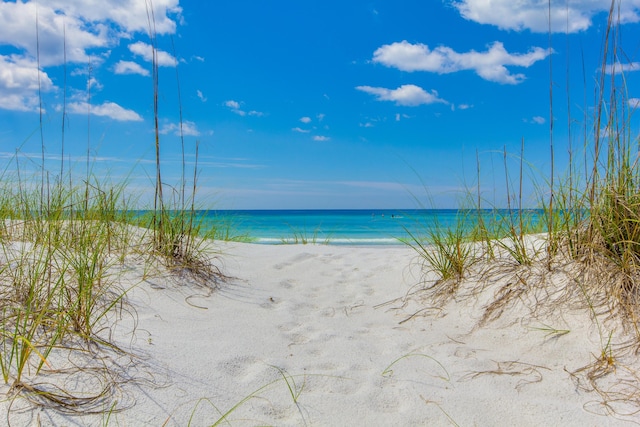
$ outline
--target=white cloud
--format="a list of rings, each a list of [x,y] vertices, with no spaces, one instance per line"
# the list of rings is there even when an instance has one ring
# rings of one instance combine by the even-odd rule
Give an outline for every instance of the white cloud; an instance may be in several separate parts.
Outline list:
[[[530,119],[528,118],[524,118],[523,121],[525,123],[533,124],[537,124],[541,125],[545,123],[546,123],[546,119],[544,117],[540,116],[535,116]]]
[[[134,0],[49,0],[45,2],[38,2],[37,12],[39,47],[35,36],[36,18],[36,1],[0,2],[0,44],[10,45],[22,50],[21,55],[34,59],[39,52],[41,66],[61,65],[64,61],[66,43],[66,60],[70,63],[89,63],[88,49],[106,49],[117,44],[120,38],[129,38],[135,33],[148,33],[148,18],[146,6],[149,2]],[[180,14],[179,0],[153,0],[155,27],[158,34],[175,33],[176,25],[171,16]],[[95,62],[100,54],[92,53],[92,57]]]
[[[202,102],[206,102],[207,100],[207,99],[200,90],[197,90],[196,93],[198,97]]]
[[[473,105],[465,104],[460,104],[456,107],[461,110],[465,110],[469,109],[473,107]]]
[[[313,137],[314,142],[315,141],[323,142],[325,141],[329,141],[330,139],[329,137],[317,135]]]
[[[99,105],[90,105],[86,102],[72,102],[67,105],[67,111],[71,113],[82,114],[86,114],[89,112],[93,115],[107,117],[117,121],[143,121],[142,117],[138,115],[135,111],[126,109],[113,102],[107,101]]]
[[[292,131],[300,133],[309,133],[310,131],[311,130],[306,130],[299,127],[294,127],[296,128],[292,128]]]
[[[57,10],[63,10],[68,16],[80,17],[85,20],[96,22],[110,20],[128,33],[137,32],[149,32],[149,14],[148,5],[153,4],[153,24],[155,31],[159,34],[170,34],[175,33],[176,25],[174,20],[170,16],[175,16],[179,19],[182,10],[179,5],[179,0],[155,0],[151,2],[135,0],[47,0],[47,4]]]
[[[98,91],[102,90],[103,86],[96,78],[92,77],[88,79],[87,84],[87,90]]]
[[[310,123],[313,120],[309,117],[305,117],[307,116],[300,118],[299,121],[306,124]]]
[[[39,57],[41,87],[43,92],[54,88],[45,71],[47,67],[64,64],[90,64],[92,68],[101,66],[109,56],[111,48],[117,46],[122,39],[133,39],[137,33],[147,37],[149,26],[147,5],[153,4],[155,31],[159,34],[175,33],[176,27],[175,19],[180,19],[179,0],[155,0],[151,2],[136,0],[44,0],[0,1],[0,45],[10,46],[13,55],[0,58],[0,108],[22,111],[37,111],[38,85],[26,84],[27,75],[38,77],[36,57]],[[122,61],[113,68],[115,72],[143,72]],[[126,117],[126,114],[113,112],[104,115],[113,114],[117,117]],[[71,75],[83,74],[76,69],[71,71]],[[162,61],[166,62],[171,58],[161,55]],[[113,108],[111,104],[104,104],[105,108]],[[31,69],[30,74],[25,71]]]
[[[200,136],[201,134],[197,127],[196,123],[189,121],[184,121],[182,124],[182,135],[187,136]],[[159,133],[163,134],[167,134],[172,133],[177,136],[181,136],[181,128],[180,124],[171,123],[163,126]]]
[[[115,74],[138,74],[144,76],[149,76],[150,72],[142,67],[137,63],[130,61],[124,61],[122,60],[115,64],[114,69]]]
[[[426,71],[441,74],[451,73],[466,70],[473,70],[483,79],[504,84],[519,84],[526,78],[523,74],[511,74],[505,66],[529,67],[538,61],[547,58],[550,50],[536,47],[525,54],[512,54],[506,51],[502,42],[495,42],[484,52],[471,51],[466,53],[459,53],[448,47],[440,46],[432,50],[426,45],[420,43],[412,44],[406,41],[402,41],[382,46],[375,51],[373,61],[405,71]]]
[[[231,109],[232,112],[241,116],[245,116],[246,112],[242,110],[240,110],[240,103],[236,101],[232,100],[229,100],[225,102],[225,106],[226,106]]]
[[[145,60],[149,62],[153,62],[153,48],[151,45],[141,41],[139,41],[129,45],[129,50],[133,53],[140,56]],[[166,52],[161,50],[156,50],[156,62],[158,66],[173,66],[177,65],[177,60],[173,56]]]
[[[620,64],[622,63],[611,64],[607,64],[605,71],[608,74],[614,74],[637,71],[640,71],[640,62],[630,62],[632,63]]]
[[[231,109],[232,112],[241,116],[246,116],[246,115],[258,117],[261,117],[265,115],[265,113],[253,110],[252,110],[248,112],[245,111],[240,109],[241,103],[237,101],[233,100],[227,100],[229,101],[225,101],[224,105]]]
[[[2,95],[1,90],[0,89],[0,109],[3,109],[15,111],[38,111],[39,106],[39,102],[37,97],[31,96],[22,96],[18,94],[12,94]]]
[[[45,5],[39,4],[37,8],[38,34],[39,41],[36,37],[36,2],[6,2],[0,3],[0,35],[0,43],[13,46],[21,50],[21,55],[28,58],[36,58],[39,52],[41,66],[59,65],[64,62],[64,46],[66,41],[67,61],[71,63],[89,63],[89,56],[86,51],[93,48],[104,48],[113,42],[113,35],[107,25],[93,26],[88,22],[86,26],[78,16],[67,16],[50,4]]]
[[[396,113],[395,117],[395,121],[400,121],[402,119],[409,119],[413,118],[412,116],[405,114]]]
[[[441,103],[448,104],[448,102],[438,97],[438,93],[434,90],[429,93],[417,86],[409,84],[410,85],[403,85],[396,89],[390,89],[378,87],[364,86],[358,86],[356,89],[376,96],[378,101],[392,101],[401,106],[416,106],[426,104]]]
[[[640,98],[629,98],[628,100],[628,104],[630,107],[631,108],[635,109],[640,108]]]
[[[316,116],[319,122],[323,121],[323,119],[324,119],[326,115],[324,113],[320,113]]]
[[[11,57],[0,55],[0,108],[9,110],[22,111],[38,111],[39,107],[38,89],[40,84],[40,92],[48,92],[55,89],[53,83],[46,73],[38,70],[35,62],[22,58],[14,56]]]
[[[533,32],[547,33],[549,29],[549,15],[551,19],[551,31],[574,33],[588,29],[592,24],[592,19],[597,13],[608,12],[611,6],[611,0],[552,1],[549,13],[549,2],[537,0],[453,0],[453,5],[465,19],[479,23],[493,25],[504,30],[515,30],[519,31],[527,29]],[[640,1],[636,0],[616,1],[616,13],[620,12],[619,18],[621,23],[640,22]]]

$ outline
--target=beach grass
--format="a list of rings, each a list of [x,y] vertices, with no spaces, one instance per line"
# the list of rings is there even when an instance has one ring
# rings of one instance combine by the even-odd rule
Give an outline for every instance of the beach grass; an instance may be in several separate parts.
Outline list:
[[[0,178],[0,367],[3,382],[9,387],[10,407],[18,399],[39,406],[51,407],[66,413],[113,413],[122,410],[128,403],[116,400],[120,383],[131,381],[124,373],[126,368],[113,363],[112,354],[136,358],[116,345],[111,332],[122,316],[131,316],[135,325],[135,310],[127,305],[127,293],[136,283],[123,286],[120,281],[127,261],[142,259],[150,265],[160,261],[169,272],[187,273],[203,286],[214,289],[223,275],[214,263],[215,258],[206,245],[206,237],[233,236],[230,226],[203,228],[197,217],[196,204],[198,145],[195,149],[196,165],[193,172],[192,186],[188,190],[183,150],[183,171],[177,197],[170,199],[164,194],[159,153],[157,63],[154,59],[154,95],[156,166],[156,189],[153,209],[149,217],[137,214],[139,207],[128,192],[126,182],[113,184],[107,176],[94,176],[88,148],[84,175],[60,162],[59,173],[47,170],[45,163],[45,142],[42,134],[42,158],[36,174],[31,176],[21,166],[22,156],[19,149],[3,168]],[[64,160],[64,129],[60,157]],[[40,130],[44,126],[40,116]]]
[[[291,226],[291,233],[289,236],[283,237],[279,240],[283,244],[300,244],[304,245],[309,244],[329,244],[331,240],[331,236],[321,237],[323,233],[318,225],[312,232],[308,232],[304,229],[299,229]]]
[[[437,280],[424,283],[425,290],[434,298],[454,297],[464,278],[473,270],[473,278],[480,278],[477,291],[466,292],[467,297],[476,295],[485,284],[508,276],[507,284],[486,305],[486,314],[479,323],[498,319],[508,306],[521,302],[525,294],[533,294],[542,288],[546,296],[536,300],[531,312],[544,310],[543,304],[562,311],[570,300],[589,312],[600,334],[600,348],[593,352],[593,362],[571,374],[584,375],[581,384],[588,383],[600,396],[604,407],[616,399],[632,405],[640,396],[636,391],[614,394],[602,380],[616,374],[619,358],[634,353],[640,343],[640,166],[636,132],[631,125],[633,109],[629,102],[622,69],[612,69],[625,54],[620,48],[619,17],[616,2],[612,0],[607,26],[603,34],[602,62],[597,77],[593,106],[585,106],[584,111],[592,111],[594,115],[584,117],[584,129],[593,129],[583,137],[582,158],[576,155],[575,148],[570,145],[567,150],[571,153],[564,177],[555,176],[553,135],[550,142],[551,175],[539,180],[543,185],[535,184],[542,219],[527,217],[527,210],[523,209],[524,139],[518,156],[519,164],[514,187],[506,159],[509,153],[503,151],[507,198],[507,215],[486,216],[487,204],[480,191],[480,163],[478,159],[477,182],[463,199],[475,201],[476,217],[461,215],[453,228],[413,236],[409,243],[423,259],[425,278],[435,271]],[[552,289],[550,277],[560,274],[568,275],[563,289]],[[565,335],[570,331],[546,326],[537,329],[555,337]],[[629,368],[619,384],[638,377]],[[564,297],[553,299],[548,296],[559,293]],[[615,409],[609,409],[612,415],[618,415]],[[570,124],[576,119],[569,117]]]
[[[0,369],[4,383],[10,386],[12,400],[21,396],[36,404],[52,406],[71,413],[105,412],[108,422],[111,414],[122,409],[112,396],[120,377],[105,373],[106,383],[90,393],[68,389],[64,379],[46,388],[39,379],[65,371],[52,365],[52,359],[61,360],[60,352],[78,352],[92,364],[71,366],[70,375],[112,370],[105,354],[112,352],[125,353],[109,338],[114,318],[135,311],[126,309],[127,289],[118,284],[118,269],[130,254],[154,262],[159,260],[169,271],[191,274],[204,286],[215,287],[223,276],[208,251],[207,239],[244,240],[249,236],[236,236],[229,222],[213,226],[204,223],[196,208],[197,163],[188,189],[184,166],[180,184],[169,193],[162,179],[158,123],[157,64],[154,60],[154,99],[156,172],[154,204],[148,215],[139,216],[126,196],[126,184],[113,185],[89,174],[78,182],[74,174],[62,172],[51,185],[45,172],[36,177],[3,175],[0,179],[0,288],[2,316],[0,320]],[[601,341],[593,363],[571,375],[585,374],[593,388],[606,396],[597,381],[614,372],[617,365],[617,337],[605,321],[619,319],[636,338],[634,349],[640,342],[638,299],[640,285],[640,168],[636,141],[629,124],[631,115],[624,90],[617,87],[615,80],[606,81],[605,67],[619,56],[615,31],[615,12],[613,2],[604,42],[605,49],[595,105],[593,140],[585,144],[584,157],[569,165],[567,179],[556,179],[553,168],[547,186],[538,188],[543,220],[523,208],[524,140],[520,154],[516,188],[512,186],[504,151],[507,209],[485,208],[478,175],[478,192],[467,196],[476,206],[462,209],[454,227],[434,226],[425,231],[409,230],[409,243],[423,259],[425,271],[436,272],[439,280],[424,287],[435,296],[447,298],[455,296],[461,284],[478,265],[488,266],[481,276],[486,280],[512,272],[523,293],[536,288],[522,269],[533,270],[542,262],[550,275],[571,263],[576,272],[566,294],[579,295],[600,331]],[[306,383],[276,367],[296,406]],[[510,288],[487,305],[487,318],[496,319],[497,307],[517,300]],[[319,229],[310,234],[294,230],[293,243],[318,243]],[[381,374],[392,375],[392,367],[408,357],[423,357],[445,368],[429,355],[409,353],[393,361]],[[554,337],[566,335],[570,331],[545,325],[536,329]],[[239,406],[258,395],[269,383],[236,404],[215,423],[220,423]],[[530,243],[529,234],[545,234],[547,251]],[[495,260],[506,261],[514,269],[495,268]],[[497,371],[510,373],[510,367],[500,366]]]
[[[596,93],[594,116],[586,119],[594,130],[591,141],[585,136],[584,158],[571,157],[573,162],[566,167],[567,175],[565,179],[555,177],[552,170],[550,177],[541,179],[547,185],[536,185],[538,208],[530,210],[523,207],[523,192],[525,145],[524,139],[518,156],[519,168],[516,179],[518,184],[514,187],[508,165],[506,148],[502,153],[506,186],[506,209],[493,206],[483,198],[480,189],[480,160],[478,160],[477,194],[471,191],[463,197],[465,201],[453,226],[413,231],[408,243],[425,259],[426,267],[436,271],[441,279],[459,281],[476,260],[491,260],[497,250],[504,252],[510,260],[520,265],[529,265],[540,255],[525,242],[525,236],[544,233],[549,258],[559,255],[568,255],[575,259],[580,259],[585,268],[606,263],[608,272],[620,278],[609,285],[609,293],[627,310],[636,305],[635,293],[640,283],[636,273],[640,265],[640,165],[637,144],[630,125],[632,110],[628,103],[624,86],[619,87],[615,79],[622,71],[610,73],[605,70],[622,54],[618,48],[615,1],[612,3],[607,30],[603,41],[605,48]],[[479,242],[485,250],[475,251],[470,248]],[[562,248],[564,253],[548,248]]]

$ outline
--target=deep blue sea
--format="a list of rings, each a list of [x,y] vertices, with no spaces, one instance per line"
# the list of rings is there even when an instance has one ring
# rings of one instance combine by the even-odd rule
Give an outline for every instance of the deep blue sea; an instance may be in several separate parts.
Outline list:
[[[266,244],[297,243],[313,243],[347,245],[403,245],[401,239],[409,239],[411,234],[427,238],[428,230],[436,227],[453,228],[461,215],[467,215],[471,220],[465,222],[468,227],[474,226],[477,213],[469,215],[470,211],[451,209],[389,210],[364,209],[360,210],[234,210],[202,211],[205,226],[209,224],[226,227],[230,235],[249,237],[252,242]],[[487,211],[482,214],[490,218],[496,216],[496,212],[503,215],[506,211]]]

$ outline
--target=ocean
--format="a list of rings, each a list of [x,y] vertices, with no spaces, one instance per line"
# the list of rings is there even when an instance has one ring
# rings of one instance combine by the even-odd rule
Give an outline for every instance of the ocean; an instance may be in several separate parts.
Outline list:
[[[438,227],[453,228],[462,214],[471,219],[465,222],[466,227],[473,227],[477,218],[477,211],[463,211],[455,209],[434,209],[394,210],[363,209],[361,210],[237,210],[231,211],[223,210],[201,211],[204,227],[214,226],[222,227],[222,234],[227,232],[229,236],[238,236],[249,237],[246,240],[261,244],[310,243],[341,245],[400,245],[412,235],[427,239],[429,230]],[[509,212],[505,211],[483,211],[483,217],[490,219]]]

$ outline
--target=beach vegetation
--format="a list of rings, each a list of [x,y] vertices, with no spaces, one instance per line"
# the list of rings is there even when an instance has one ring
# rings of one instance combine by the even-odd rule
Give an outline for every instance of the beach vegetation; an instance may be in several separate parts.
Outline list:
[[[187,425],[191,426],[194,422],[197,416],[200,420],[207,417],[200,413],[202,405],[208,405],[215,411],[217,418],[211,422],[210,426],[216,426],[226,424],[230,424],[232,415],[253,400],[266,400],[265,393],[281,387],[283,383],[290,398],[292,403],[296,406],[297,411],[300,416],[301,425],[309,425],[308,415],[300,403],[300,398],[303,393],[309,377],[315,377],[333,379],[346,380],[347,378],[326,375],[292,374],[280,367],[274,365],[270,365],[277,373],[277,377],[273,380],[259,387],[252,392],[243,397],[225,411],[220,409],[210,398],[203,398],[199,399],[192,409],[190,418]],[[296,382],[296,378],[303,380]]]
[[[531,327],[532,330],[540,331],[544,333],[546,337],[551,338],[556,338],[570,333],[571,331],[568,329],[559,329],[548,325],[543,323],[541,326],[535,327]]]
[[[281,243],[284,244],[329,244],[331,240],[330,235],[323,237],[320,236],[323,234],[319,226],[314,229],[312,233],[308,233],[306,230],[293,227],[291,227],[291,232],[290,236],[281,238]]]
[[[426,239],[424,234],[407,229],[409,237],[408,243],[416,250],[427,265],[438,274],[442,284],[450,283],[452,288],[447,287],[447,292],[455,293],[455,287],[463,278],[473,260],[473,246],[466,230],[465,217],[462,212],[457,218],[453,227],[447,227],[440,225],[437,221],[425,231]]]
[[[616,387],[609,376],[617,372],[621,358],[634,356],[640,342],[640,157],[637,131],[632,124],[636,105],[630,102],[624,76],[623,58],[627,58],[620,41],[618,0],[611,0],[607,25],[603,32],[601,64],[596,74],[593,104],[584,106],[582,118],[566,117],[570,128],[577,121],[583,121],[584,131],[581,146],[577,150],[570,136],[567,149],[569,160],[567,165],[555,165],[553,119],[553,75],[550,79],[550,107],[549,176],[534,181],[537,204],[534,216],[529,218],[524,204],[523,183],[525,166],[524,139],[518,157],[517,185],[512,184],[506,150],[502,151],[507,198],[506,215],[500,209],[488,208],[498,214],[487,216],[487,202],[481,195],[479,159],[477,182],[463,199],[475,201],[476,216],[462,216],[453,229],[412,236],[410,244],[424,261],[424,291],[433,297],[455,296],[462,287],[466,273],[473,266],[474,278],[481,278],[475,290],[466,288],[465,296],[477,296],[487,284],[502,280],[506,283],[484,306],[486,311],[479,324],[497,320],[509,307],[518,304],[527,304],[533,316],[542,312],[550,313],[562,306],[580,307],[590,313],[600,335],[600,349],[593,353],[593,363],[572,373],[574,380],[581,373],[581,384],[588,383],[602,398],[602,404],[612,414],[622,414],[610,404],[623,399],[637,411],[638,392],[623,385],[638,376],[627,368]],[[544,326],[538,329],[553,337],[565,335],[570,331]],[[432,271],[436,273],[437,280],[427,279]],[[471,250],[478,245],[484,250]]]
[[[448,372],[441,362],[440,362],[431,356],[426,354],[412,352],[399,357],[389,364],[383,371],[381,375],[385,377],[391,377],[394,373],[393,367],[398,363],[408,358],[416,357],[425,358],[437,364],[444,374],[436,376],[446,381],[450,381],[450,376]]]
[[[27,402],[75,414],[106,413],[106,425],[113,414],[127,407],[114,399],[119,386],[130,379],[120,375],[110,356],[127,354],[110,337],[117,321],[127,315],[135,317],[135,310],[126,305],[127,288],[119,283],[125,262],[131,256],[152,263],[159,260],[170,272],[189,275],[204,287],[215,288],[224,277],[207,239],[250,241],[250,236],[236,236],[230,223],[215,226],[205,223],[196,206],[199,148],[196,142],[193,174],[187,178],[181,108],[182,173],[178,184],[172,187],[163,181],[159,119],[157,43],[151,22],[155,167],[153,207],[147,215],[139,215],[126,194],[126,183],[113,184],[92,174],[88,153],[86,172],[81,178],[61,162],[60,173],[54,180],[46,169],[42,109],[39,126],[42,149],[39,176],[24,176],[18,154],[8,162],[16,164],[11,175],[7,166],[0,178],[0,372],[13,400],[24,397]],[[408,231],[408,243],[417,251],[426,271],[438,274],[435,283],[425,283],[424,291],[445,299],[454,297],[474,267],[485,281],[512,276],[487,305],[482,322],[498,319],[503,309],[549,281],[527,279],[540,277],[538,264],[542,262],[549,275],[568,270],[570,277],[560,298],[578,296],[598,327],[601,340],[592,364],[570,374],[574,377],[585,373],[592,390],[597,390],[606,402],[638,396],[628,392],[616,395],[600,386],[599,381],[623,366],[616,351],[635,351],[640,343],[640,172],[638,138],[630,125],[632,112],[624,85],[618,84],[623,70],[610,73],[605,70],[620,58],[614,0],[604,36],[603,60],[596,88],[593,117],[584,119],[592,124],[593,132],[584,136],[583,159],[571,155],[565,179],[557,179],[552,131],[550,139],[551,170],[545,186],[538,186],[538,210],[525,210],[523,192],[525,144],[522,140],[516,186],[512,185],[506,149],[502,151],[507,195],[507,208],[487,207],[480,190],[480,163],[478,159],[477,195],[469,192],[472,208],[462,208],[455,224]],[[273,385],[283,381],[305,424],[299,401],[308,379],[304,375],[301,383],[281,368],[275,367],[281,377],[249,394],[223,413],[214,406],[220,416],[213,425],[228,422],[229,415]],[[498,364],[495,371],[476,372],[472,375],[527,375],[523,385],[538,381],[540,367],[513,362]],[[311,235],[297,229],[284,243],[307,244],[328,243],[317,228]],[[427,354],[409,353],[394,360],[381,373],[390,377],[398,363],[410,357],[422,357],[434,362],[444,371],[443,380],[450,376],[442,364]],[[636,340],[620,346],[617,330],[602,323],[618,321]],[[570,333],[544,324],[536,329],[556,338]],[[530,235],[544,233],[544,250]],[[213,404],[205,398],[194,407],[192,418],[201,403]],[[60,157],[64,159],[64,123]]]
[[[115,344],[114,332],[120,322],[127,316],[135,329],[135,309],[127,304],[127,292],[138,283],[123,284],[128,265],[144,263],[145,267],[160,261],[165,269],[157,273],[188,274],[210,290],[225,278],[216,264],[217,254],[212,252],[209,239],[236,236],[230,224],[204,224],[196,208],[198,143],[195,147],[196,163],[191,181],[186,175],[184,143],[182,179],[170,197],[162,180],[158,120],[158,87],[155,37],[152,37],[154,57],[154,99],[156,178],[154,205],[149,216],[141,214],[139,202],[127,191],[127,180],[113,182],[108,175],[94,173],[91,151],[91,137],[87,135],[86,167],[84,171],[65,163],[64,122],[62,128],[59,171],[47,170],[42,112],[39,125],[42,148],[41,163],[34,168],[34,160],[18,148],[0,172],[0,374],[9,391],[9,416],[13,406],[32,405],[51,408],[69,414],[102,414],[108,423],[111,416],[133,404],[119,392],[122,384],[133,381],[118,358],[134,361],[137,356]]]

